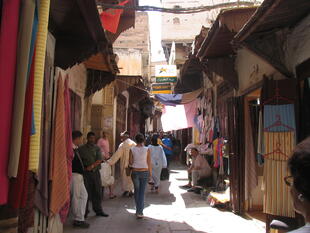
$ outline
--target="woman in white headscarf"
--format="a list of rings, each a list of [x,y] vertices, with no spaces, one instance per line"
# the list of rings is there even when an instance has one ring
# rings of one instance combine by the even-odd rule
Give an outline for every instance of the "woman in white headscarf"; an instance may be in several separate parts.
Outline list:
[[[160,183],[160,177],[162,169],[167,167],[167,162],[165,154],[163,149],[161,145],[158,144],[158,135],[153,135],[152,139],[151,140],[151,144],[149,147],[150,152],[151,156],[152,166],[152,190],[158,192],[159,187]]]

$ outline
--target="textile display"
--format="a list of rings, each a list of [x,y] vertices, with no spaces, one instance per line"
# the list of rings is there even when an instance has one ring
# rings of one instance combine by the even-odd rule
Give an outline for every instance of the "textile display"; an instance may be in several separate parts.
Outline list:
[[[19,210],[18,223],[18,232],[21,233],[26,233],[28,232],[28,228],[33,227],[34,223],[34,214],[35,208],[34,210],[35,184],[35,180],[34,176],[35,174],[29,171],[27,173],[27,177],[26,177],[28,185],[28,189],[26,193],[26,205],[22,208]]]
[[[283,178],[289,175],[289,171],[287,165],[287,161],[292,152],[294,147],[296,143],[295,136],[295,132],[264,132],[265,153],[264,173],[263,177],[264,202],[264,212],[268,214],[282,216],[290,217],[294,217],[295,215],[294,209],[291,201],[290,192],[290,188],[286,185]]]
[[[41,137],[41,122],[42,100],[43,83],[44,75],[44,68],[46,52],[46,45],[48,29],[48,25],[50,4],[50,0],[40,0],[39,9],[39,13],[40,19],[38,24],[38,28],[36,46],[35,68],[34,89],[34,95],[33,104],[35,123],[36,135],[31,136],[30,145],[29,170],[36,172],[38,171],[40,151]]]
[[[11,125],[13,101],[16,69],[16,59],[17,43],[19,19],[20,4],[21,0],[12,0],[8,1],[4,1],[2,7],[2,16],[0,32],[0,98],[1,114],[0,129],[1,127],[0,136],[0,176],[0,205],[7,203],[8,197],[8,183],[9,185],[7,174],[8,174],[7,167],[9,156]]]
[[[265,152],[264,148],[263,125],[263,115],[261,110],[260,109],[259,116],[259,120],[258,135],[258,139],[257,156],[257,161],[260,166],[262,166],[264,163],[264,158],[263,156]]]
[[[197,101],[193,101],[191,102],[183,105],[169,106],[165,106],[161,117],[162,126],[164,131],[167,132],[167,131],[183,129],[192,127],[195,125],[194,120],[196,113],[196,111]]]
[[[19,158],[18,173],[17,177],[10,180],[10,189],[9,202],[12,207],[16,209],[23,208],[26,206],[26,202],[28,185],[28,177],[29,155],[30,137],[30,133],[32,117],[33,94],[34,84],[34,62],[32,62],[31,70],[30,74],[30,78],[28,82],[25,99],[25,110],[23,114],[23,123],[22,136],[23,140],[22,141],[20,154]]]
[[[55,115],[54,126],[52,152],[51,165],[51,180],[50,205],[50,212],[54,215],[58,214],[62,207],[65,205],[69,198],[68,168],[67,163],[67,146],[64,142],[66,141],[65,108],[64,93],[64,82],[60,74],[59,75],[57,87],[57,93]]]
[[[13,113],[11,135],[10,151],[8,173],[8,177],[16,177],[18,172],[18,167],[21,148],[22,140],[23,117],[24,113],[25,101],[24,101],[26,92],[28,71],[28,64],[29,60],[30,50],[32,35],[32,31],[34,15],[35,7],[35,0],[31,0],[29,1],[23,1],[21,5],[21,10],[20,23],[18,37],[17,59],[16,74],[16,78],[14,94],[14,98]]]
[[[68,180],[68,184],[71,184],[72,174],[72,162],[74,155],[74,153],[72,147],[72,134],[71,119],[71,115],[70,108],[71,110],[70,101],[70,96],[69,87],[68,80],[69,82],[69,77],[67,76],[65,80],[64,100],[65,112],[65,125],[66,141],[65,139],[66,145],[67,164]],[[65,223],[70,207],[70,186],[67,187],[69,193],[68,200],[62,208],[59,214],[62,222]]]

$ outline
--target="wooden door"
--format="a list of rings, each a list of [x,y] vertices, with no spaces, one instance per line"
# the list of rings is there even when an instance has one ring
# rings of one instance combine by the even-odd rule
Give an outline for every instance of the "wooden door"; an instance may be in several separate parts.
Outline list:
[[[101,105],[92,105],[91,114],[91,130],[96,134],[96,138],[99,138],[101,136],[102,128],[102,121],[103,117],[102,114],[103,110],[103,106]]]
[[[233,212],[240,215],[244,214],[244,205],[245,201],[244,192],[244,168],[245,170],[244,161],[244,107],[244,97],[233,97],[228,99],[228,130],[229,138],[228,136],[229,144],[229,152],[230,174],[230,189],[231,205]]]

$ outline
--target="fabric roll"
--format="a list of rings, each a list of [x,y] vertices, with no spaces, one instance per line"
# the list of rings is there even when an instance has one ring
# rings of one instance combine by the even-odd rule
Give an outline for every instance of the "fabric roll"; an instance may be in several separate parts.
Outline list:
[[[71,115],[70,108],[71,110],[70,100],[69,83],[68,85],[69,79],[67,75],[65,82],[64,98],[65,112],[65,123],[66,129],[65,127],[66,133],[66,146],[67,164],[68,180],[68,184],[71,184],[72,174],[72,162],[74,155],[74,153],[72,147],[72,134],[71,119]],[[59,214],[62,222],[65,223],[66,220],[69,212],[70,206],[70,195],[67,196],[68,200],[64,206],[62,208]],[[70,194],[70,186],[67,187],[68,191],[68,194]]]
[[[16,209],[24,208],[26,204],[26,197],[28,186],[28,178],[27,180],[29,161],[29,156],[30,134],[32,114],[33,97],[34,79],[34,62],[32,62],[32,66],[30,74],[30,78],[27,87],[25,101],[25,110],[23,114],[23,123],[22,136],[23,140],[21,145],[19,166],[18,169],[18,174],[16,178],[12,178],[10,182],[10,191],[9,202],[12,207]]]
[[[11,124],[15,77],[16,73],[16,58],[17,42],[19,18],[20,0],[11,0],[9,1],[4,1],[2,8],[2,16],[0,32],[0,98],[1,114],[0,129],[1,127],[0,136],[0,188],[0,205],[7,203],[8,197],[8,166],[10,140]]]
[[[63,206],[65,205],[68,200],[69,196],[68,170],[67,161],[66,130],[65,104],[64,95],[64,84],[61,75],[59,75],[57,89],[57,93],[55,114],[53,140],[51,172],[52,178],[50,198],[50,212],[54,215],[58,214]]]
[[[16,72],[16,78],[14,94],[13,116],[12,123],[11,136],[10,151],[8,171],[8,177],[16,177],[18,172],[18,167],[21,148],[22,138],[21,139],[23,124],[23,119],[25,103],[25,97],[27,84],[28,66],[30,51],[32,33],[32,29],[34,16],[35,4],[35,0],[31,0],[27,1],[22,2],[20,22],[18,37],[17,61]]]
[[[31,137],[30,146],[29,169],[32,171],[37,172],[39,163],[41,130],[41,122],[42,100],[42,96],[44,73],[44,69],[46,50],[46,45],[48,29],[48,24],[50,4],[50,0],[40,0],[39,9],[39,17],[40,15],[38,27],[36,47],[35,68],[34,91],[33,106],[35,121],[36,134]]]
[[[295,114],[294,104],[288,104],[284,105],[265,105],[264,108],[264,131],[271,132],[279,132],[296,131],[296,127]],[[281,122],[280,125],[274,125],[278,122]]]
[[[295,134],[294,132],[264,132],[265,153],[264,174],[263,180],[264,184],[264,213],[280,216],[290,217],[294,217],[295,215],[294,209],[291,200],[290,195],[290,191],[289,187],[285,184],[284,179],[287,176],[289,176],[289,170],[287,165],[287,161],[291,155],[294,147],[296,145]],[[280,149],[283,154],[274,152],[276,149]]]

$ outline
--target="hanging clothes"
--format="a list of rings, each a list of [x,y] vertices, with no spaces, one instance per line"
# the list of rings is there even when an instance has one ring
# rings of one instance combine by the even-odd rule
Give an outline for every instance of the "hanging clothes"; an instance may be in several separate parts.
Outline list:
[[[0,188],[0,205],[7,203],[8,197],[8,184],[9,184],[7,175],[8,173],[7,168],[9,156],[10,137],[11,127],[12,112],[14,88],[16,69],[16,57],[17,43],[19,19],[20,4],[21,0],[12,0],[8,1],[4,1],[2,8],[2,17],[0,29],[0,94],[1,117],[0,126],[1,129],[0,134]]]
[[[264,159],[263,155],[265,154],[264,146],[263,127],[263,121],[262,110],[260,110],[259,114],[259,118],[258,135],[258,140],[257,155],[257,159],[258,165],[262,166],[264,163]]]
[[[23,208],[26,206],[26,198],[28,186],[28,178],[29,154],[30,138],[30,134],[32,115],[33,100],[34,78],[34,63],[33,61],[30,74],[30,78],[28,82],[25,99],[25,110],[23,116],[23,123],[22,136],[23,140],[21,145],[21,149],[19,158],[19,162],[18,173],[17,177],[10,180],[10,189],[9,202],[12,207],[16,209]]]
[[[69,193],[68,172],[67,159],[66,130],[66,125],[64,92],[64,82],[60,74],[59,75],[57,87],[57,94],[54,125],[52,152],[51,165],[51,180],[50,205],[50,211],[52,215],[58,214],[61,209],[66,203],[69,199]]]
[[[71,115],[70,108],[71,110],[70,99],[69,86],[68,81],[69,83],[69,77],[67,76],[65,80],[64,100],[65,110],[65,123],[66,129],[65,127],[66,135],[66,140],[65,142],[66,146],[67,164],[68,180],[68,184],[72,184],[71,183],[72,173],[72,162],[74,155],[74,153],[72,147],[72,134],[71,119]],[[69,194],[68,199],[68,200],[62,208],[59,214],[61,219],[62,223],[65,223],[67,216],[69,212],[70,204],[70,196]],[[67,190],[68,188],[68,192],[70,195],[70,186],[68,185]]]
[[[41,137],[41,123],[42,101],[42,95],[44,75],[44,68],[46,52],[46,46],[48,30],[48,25],[50,4],[50,0],[41,0],[39,6],[39,13],[40,19],[38,24],[38,28],[36,46],[35,68],[34,89],[34,101],[33,105],[36,134],[31,136],[30,145],[29,170],[36,172],[38,171],[40,153]]]
[[[27,84],[28,67],[31,43],[33,23],[34,18],[35,4],[35,0],[30,0],[28,1],[23,1],[21,5],[21,13],[19,30],[18,37],[17,60],[16,78],[14,94],[14,98],[13,113],[11,135],[10,152],[8,172],[8,177],[16,177],[18,172],[18,167],[20,155],[22,141],[22,137],[23,119],[24,113],[25,101],[24,101],[26,92]]]
[[[43,123],[42,121],[41,148],[39,167],[37,178],[38,183],[36,186],[35,198],[35,202],[36,208],[38,208],[43,215],[48,216],[49,214],[48,202],[49,196],[49,174],[50,170],[49,167],[51,151],[52,137],[51,138],[52,131],[51,133],[52,105],[52,96],[54,87],[53,82],[53,78],[50,71],[51,64],[49,64],[50,59],[46,59],[44,79],[43,105],[42,111],[42,115]]]

